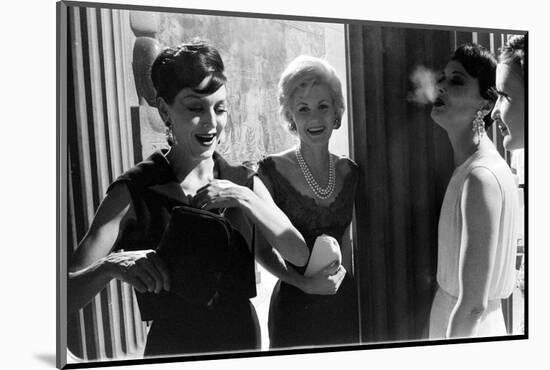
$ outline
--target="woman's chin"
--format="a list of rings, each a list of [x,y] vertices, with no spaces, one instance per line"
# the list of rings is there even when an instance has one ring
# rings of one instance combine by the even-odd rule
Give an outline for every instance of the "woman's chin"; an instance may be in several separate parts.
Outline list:
[[[432,109],[432,111],[430,115],[433,121],[439,126],[444,129],[445,129],[444,120],[440,112],[434,109]]]
[[[207,146],[201,145],[197,145],[191,152],[193,157],[203,159],[207,159],[212,157],[214,152],[216,148],[216,145]]]
[[[510,134],[507,134],[503,139],[503,146],[506,150],[511,151],[521,149],[523,149],[523,145],[521,144],[519,140]]]
[[[214,145],[212,146],[207,148],[203,148],[203,150],[201,153],[201,157],[206,158],[212,157],[213,154],[215,150],[216,146]]]

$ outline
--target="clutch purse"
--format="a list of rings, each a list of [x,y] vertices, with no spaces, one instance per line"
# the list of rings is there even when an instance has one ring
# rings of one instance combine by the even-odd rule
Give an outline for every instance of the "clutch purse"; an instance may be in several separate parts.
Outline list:
[[[311,252],[310,258],[305,271],[304,276],[309,277],[321,271],[333,263],[341,264],[342,258],[339,244],[336,239],[325,234],[322,234],[316,238],[314,245]]]
[[[231,235],[232,231],[228,221],[223,217],[211,212],[184,206],[180,206],[173,209],[170,221],[158,246],[157,253],[167,266],[170,272],[171,280],[171,292],[192,301],[206,303],[214,294],[222,274],[228,269]]]
[[[213,308],[218,300],[223,297],[230,299],[255,296],[254,258],[241,234],[233,228],[225,217],[212,212],[185,206],[173,207],[170,220],[165,230],[157,249],[157,254],[165,263],[170,273],[171,283],[171,292],[137,294],[143,319],[150,320],[155,318],[171,316],[176,313],[164,311],[178,311],[177,307],[184,304],[207,308]]]

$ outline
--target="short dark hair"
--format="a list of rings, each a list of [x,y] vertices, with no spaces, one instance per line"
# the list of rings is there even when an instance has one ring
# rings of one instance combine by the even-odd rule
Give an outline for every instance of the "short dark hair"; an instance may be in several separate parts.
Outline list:
[[[176,95],[184,88],[193,88],[197,93],[206,94],[210,94],[216,91],[225,84],[227,79],[224,73],[224,65],[219,52],[205,41],[197,40],[164,49],[156,58],[153,63],[151,69],[151,78],[157,94],[157,98],[162,97],[168,104],[172,103]],[[206,87],[199,90],[195,88],[208,76],[212,77]]]
[[[452,56],[451,60],[457,61],[462,65],[469,75],[477,79],[479,84],[480,95],[485,99],[495,102],[499,98],[495,88],[496,72],[496,59],[493,54],[489,52],[486,48],[478,44],[472,43],[467,43],[458,47]]]
[[[524,75],[525,53],[525,35],[517,35],[516,36],[512,36],[502,48],[499,55],[498,62],[501,63],[513,65],[516,64]]]

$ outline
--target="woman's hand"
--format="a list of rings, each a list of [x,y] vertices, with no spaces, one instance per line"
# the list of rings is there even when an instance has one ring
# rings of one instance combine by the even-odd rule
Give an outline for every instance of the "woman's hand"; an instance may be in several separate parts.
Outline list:
[[[113,277],[128,283],[134,287],[139,293],[151,292],[158,293],[162,290],[170,291],[170,278],[168,270],[165,264],[158,256],[154,250],[140,250],[138,251],[124,251],[112,253],[105,257],[105,263],[109,268]]]
[[[215,179],[198,190],[192,200],[191,204],[195,207],[207,210],[219,208],[228,208],[240,206],[240,202],[250,196],[251,190],[243,186],[236,185],[232,181]]]
[[[300,288],[306,293],[311,294],[328,295],[332,295],[336,294],[346,274],[346,269],[341,265],[336,262],[330,265],[325,269],[310,277],[304,277],[304,281]]]

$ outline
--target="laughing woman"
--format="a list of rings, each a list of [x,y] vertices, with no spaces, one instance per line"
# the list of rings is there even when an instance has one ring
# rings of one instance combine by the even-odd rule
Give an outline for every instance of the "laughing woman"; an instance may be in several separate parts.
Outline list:
[[[342,257],[342,265],[338,262],[315,274],[309,275],[305,267],[298,266],[280,254],[265,241],[258,242],[257,254],[260,262],[279,279],[272,294],[269,317],[270,348],[357,343],[358,339],[357,313],[354,281],[351,272],[351,245],[349,234],[358,175],[358,166],[349,159],[335,155],[329,151],[329,141],[334,129],[339,129],[344,111],[344,103],[340,81],[333,68],[325,61],[314,57],[302,56],[292,61],[283,72],[279,82],[279,95],[280,111],[289,128],[299,139],[298,145],[290,150],[267,157],[260,162],[258,172],[278,205],[287,215],[306,240],[308,247],[312,250],[318,239],[331,244]]]
[[[453,149],[455,169],[446,191],[439,219],[438,238],[437,290],[432,306],[430,320],[430,338],[440,338],[506,335],[506,330],[500,301],[512,293],[515,282],[516,224],[518,204],[515,182],[509,167],[485,133],[486,126],[484,119],[491,110],[497,97],[494,90],[496,61],[492,55],[482,47],[474,44],[466,44],[457,49],[443,71],[437,83],[438,95],[431,112],[432,119],[447,132]]]
[[[309,254],[303,238],[276,205],[260,179],[250,170],[242,166],[230,166],[215,150],[227,120],[227,100],[223,62],[217,50],[205,43],[195,42],[163,50],[152,65],[151,77],[156,90],[159,112],[167,128],[167,139],[171,149],[155,152],[146,160],[122,175],[111,185],[87,233],[76,251],[69,270],[68,291],[69,312],[83,306],[114,277],[132,285],[139,294],[148,294],[162,316],[154,319],[148,334],[145,350],[145,356],[198,353],[220,351],[260,349],[259,332],[256,314],[249,300],[255,293],[254,254],[250,223],[286,259],[299,266],[306,263]],[[215,276],[221,285],[207,305],[197,305],[172,292],[175,271],[168,269],[169,261],[163,260],[156,250],[176,206],[186,206],[204,210],[228,209],[217,216],[225,217],[242,235],[241,244],[231,246],[239,250],[239,254],[230,254],[230,269]],[[213,236],[211,230],[204,230],[196,248],[201,250]],[[226,257],[214,254],[207,257],[213,262]]]
[[[505,137],[503,143],[504,147],[510,151],[524,148],[524,140],[525,124],[524,120],[525,78],[525,36],[513,36],[503,48],[499,56],[499,62],[496,69],[496,86],[499,96],[492,113],[492,117],[499,126]]]

